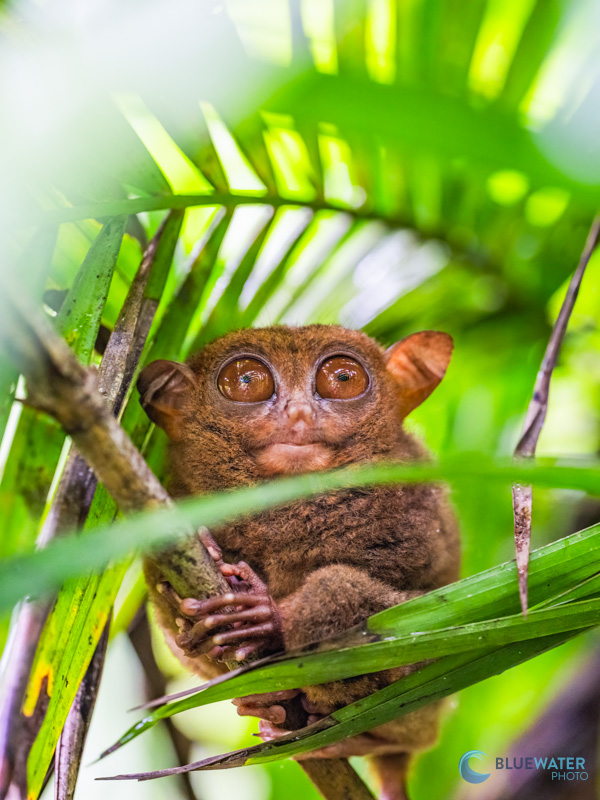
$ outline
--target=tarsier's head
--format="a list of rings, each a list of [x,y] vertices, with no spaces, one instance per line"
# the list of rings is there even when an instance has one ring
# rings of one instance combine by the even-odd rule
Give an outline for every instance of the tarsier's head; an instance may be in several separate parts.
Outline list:
[[[192,493],[248,483],[270,476],[312,471],[375,458],[396,450],[402,434],[401,421],[432,392],[444,376],[452,351],[452,338],[443,332],[418,332],[386,350],[365,334],[335,326],[313,325],[304,327],[278,327],[235,331],[209,344],[183,364],[162,360],[153,362],[142,371],[138,383],[141,403],[151,420],[165,430],[171,441],[171,464],[176,493]]]

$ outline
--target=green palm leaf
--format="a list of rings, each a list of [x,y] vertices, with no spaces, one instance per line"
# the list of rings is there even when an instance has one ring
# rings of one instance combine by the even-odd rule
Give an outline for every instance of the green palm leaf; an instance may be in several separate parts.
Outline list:
[[[587,82],[578,77],[590,26],[585,4],[455,2],[305,3],[289,0],[276,37],[265,35],[277,23],[252,8],[253,25],[238,8],[213,16],[208,6],[175,21],[167,7],[159,23],[131,42],[117,80],[112,60],[93,72],[69,59],[69,49],[49,35],[48,48],[65,55],[67,70],[53,84],[72,88],[75,112],[57,138],[46,137],[36,158],[31,145],[22,161],[29,168],[0,189],[7,225],[0,238],[16,274],[30,270],[38,304],[44,288],[68,292],[56,322],[83,361],[99,362],[100,335],[113,329],[138,266],[139,242],[151,237],[170,210],[172,226],[162,242],[174,264],[147,289],[159,307],[140,363],[159,358],[180,359],[211,338],[236,326],[317,320],[361,326],[387,344],[418,327],[450,328],[459,339],[453,384],[444,387],[415,418],[441,450],[492,449],[510,437],[514,419],[522,412],[535,360],[529,354],[547,335],[547,310],[579,255],[590,216],[598,205],[600,180],[590,143],[596,137]],[[175,514],[113,522],[114,508],[99,489],[82,538],[68,538],[38,553],[31,553],[64,465],[64,433],[36,411],[13,402],[19,370],[0,356],[0,422],[7,456],[0,484],[4,525],[0,556],[0,605],[6,612],[26,591],[51,592],[67,580],[40,646],[31,683],[41,682],[48,664],[68,677],[70,690],[55,692],[45,734],[31,757],[30,792],[36,796],[55,740],[118,589],[124,566],[114,566],[102,576],[86,574],[175,535],[182,521],[213,523],[319,491],[378,480],[448,479],[454,486],[467,542],[477,541],[483,516],[477,499],[484,495],[494,511],[485,522],[492,544],[485,556],[499,564],[506,556],[501,544],[510,524],[502,494],[506,481],[521,474],[539,485],[597,492],[597,468],[538,467],[531,472],[478,461],[470,455],[442,459],[440,468],[408,468],[316,477],[192,501]],[[588,625],[597,586],[588,562],[566,558],[578,550],[565,548],[565,577],[554,572],[551,603],[566,591],[563,623],[557,606],[541,606],[526,622],[514,617],[510,590],[468,602],[462,581],[446,613],[433,596],[373,618],[368,625],[390,624],[395,640],[345,649],[348,669],[373,667],[381,651],[406,652],[409,623],[430,619],[420,648],[450,648],[434,667],[455,668],[457,687],[493,671],[493,654],[465,664],[450,649],[486,635],[506,666],[538,651],[545,639],[515,639],[532,631],[556,643],[572,629],[551,626]],[[122,421],[158,475],[163,475],[165,440],[127,396]],[[190,699],[209,698],[226,687],[260,685],[287,661],[247,671]],[[487,422],[465,409],[474,385],[494,395]],[[5,152],[20,151],[11,131],[28,131],[24,120],[7,115]],[[307,656],[304,669],[329,669],[337,654],[323,651]],[[548,79],[557,63],[572,84],[549,94]],[[354,711],[331,730],[358,730],[366,718]],[[50,654],[54,630],[64,624],[73,636]],[[467,569],[476,574],[488,563],[471,546]],[[57,108],[49,86],[32,94]],[[442,672],[431,671],[431,687],[441,692]],[[247,234],[252,224],[270,217],[255,238]],[[406,684],[386,709],[396,708],[410,688]],[[70,79],[80,72],[88,97]],[[479,342],[490,342],[494,367]],[[232,244],[245,242],[234,262]],[[11,47],[19,39],[6,27]],[[15,17],[15,31],[29,22]]]

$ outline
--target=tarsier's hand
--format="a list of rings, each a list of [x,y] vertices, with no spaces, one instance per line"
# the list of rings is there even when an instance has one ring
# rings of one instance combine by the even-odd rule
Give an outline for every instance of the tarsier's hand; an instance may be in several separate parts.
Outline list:
[[[179,614],[177,621],[180,632],[176,639],[177,644],[189,658],[202,654],[213,660],[233,660],[242,661],[250,657],[283,649],[282,627],[279,612],[264,583],[247,563],[229,564],[223,562],[220,548],[209,535],[203,535],[203,541],[219,569],[231,586],[233,592],[203,600],[180,598],[169,584],[161,584],[158,588],[172,603]]]

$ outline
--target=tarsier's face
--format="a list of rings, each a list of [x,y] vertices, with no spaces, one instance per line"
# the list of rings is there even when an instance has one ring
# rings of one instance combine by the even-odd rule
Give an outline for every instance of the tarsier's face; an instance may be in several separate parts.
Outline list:
[[[138,384],[147,414],[184,448],[188,441],[212,458],[219,440],[229,461],[235,452],[240,466],[258,477],[318,470],[366,459],[387,447],[402,418],[431,392],[443,375],[451,353],[451,339],[445,334],[426,332],[408,338],[386,353],[378,344],[362,333],[333,326],[309,326],[302,328],[278,327],[234,332],[210,344],[183,365],[163,361],[155,362],[145,369]]]
[[[359,420],[365,422],[375,409],[385,387],[377,385],[375,357],[380,353],[369,353],[356,342],[341,341],[334,336],[319,343],[292,335],[284,347],[280,337],[274,341],[272,335],[263,338],[257,330],[253,348],[243,347],[225,356],[214,372],[216,391],[207,391],[207,398],[223,417],[235,420],[244,425],[247,449],[254,457],[260,472],[264,474],[303,472],[332,467],[337,448],[354,432]]]

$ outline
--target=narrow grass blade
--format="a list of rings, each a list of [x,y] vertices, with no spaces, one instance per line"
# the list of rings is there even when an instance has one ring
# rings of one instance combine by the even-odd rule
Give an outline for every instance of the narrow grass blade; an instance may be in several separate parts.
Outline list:
[[[441,465],[374,464],[277,480],[259,485],[183,500],[170,509],[135,515],[112,526],[100,526],[83,539],[68,537],[52,543],[45,551],[7,560],[0,567],[0,609],[8,607],[29,591],[40,595],[53,589],[68,577],[101,568],[114,558],[120,558],[140,547],[147,549],[164,544],[177,538],[186,526],[211,526],[304,497],[353,486],[409,482],[467,480],[481,487],[490,482],[505,484],[513,480],[523,480],[542,486],[572,488],[596,493],[600,484],[597,467],[495,464],[468,454]]]
[[[58,742],[55,761],[55,800],[72,800],[74,795],[85,742],[96,700],[106,652],[110,623],[107,622],[93,658],[81,683]]]
[[[107,753],[112,751],[154,725],[157,721],[193,707],[260,692],[294,688],[347,678],[432,658],[443,657],[486,647],[500,648],[511,643],[589,627],[600,623],[600,600],[595,598],[532,611],[529,620],[519,615],[514,561],[493,569],[394,607],[371,617],[359,627],[331,640],[245,667],[197,689],[155,702],[175,701],[162,706],[139,721]],[[550,600],[562,591],[559,576],[573,584],[587,567],[588,573],[597,575],[600,544],[600,525],[537,551],[532,562],[532,588],[540,599]],[[573,548],[575,560],[565,568],[564,552]],[[484,621],[471,621],[492,610],[498,616]],[[499,618],[506,608],[512,594],[512,614]],[[454,625],[447,627],[450,618]]]
[[[88,363],[95,343],[104,306],[112,278],[125,228],[126,217],[118,217],[104,225],[94,241],[56,318],[56,325],[68,343],[84,363]]]
[[[331,744],[388,722],[473,684],[511,668],[567,641],[574,634],[568,633],[512,644],[498,650],[479,650],[465,654],[443,658],[365,698],[339,710],[312,725],[257,746],[202,760],[186,766],[150,772],[115,776],[103,780],[145,780],[202,769],[216,769],[262,763],[302,754]]]

